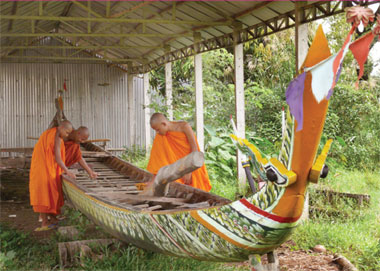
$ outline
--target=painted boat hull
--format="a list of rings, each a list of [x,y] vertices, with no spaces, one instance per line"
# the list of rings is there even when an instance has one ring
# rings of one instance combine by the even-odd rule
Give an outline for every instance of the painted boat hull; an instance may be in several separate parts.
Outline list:
[[[272,251],[286,241],[297,224],[297,220],[277,216],[266,212],[251,204],[248,199],[243,199],[221,206],[195,210],[175,211],[138,212],[110,204],[98,198],[88,195],[73,183],[64,179],[63,188],[67,197],[74,205],[78,209],[90,219],[116,238],[141,248],[173,256],[192,258],[199,260],[233,262],[246,261],[251,254],[263,254]]]

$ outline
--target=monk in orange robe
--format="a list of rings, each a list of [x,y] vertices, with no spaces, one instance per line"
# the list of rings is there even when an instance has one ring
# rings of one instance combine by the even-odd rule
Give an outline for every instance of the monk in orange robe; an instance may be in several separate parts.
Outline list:
[[[91,169],[83,158],[80,148],[80,143],[84,143],[89,137],[89,131],[87,127],[81,126],[77,129],[73,129],[73,131],[69,134],[68,139],[64,142],[65,148],[65,165],[68,167],[78,162],[87,172],[91,179],[97,179],[98,174]]]
[[[164,115],[160,113],[154,113],[150,120],[150,125],[157,133],[153,143],[149,162],[147,168],[148,171],[155,175],[156,175],[161,167],[171,164],[184,157],[192,152],[199,151],[199,147],[193,131],[191,127],[187,122],[181,121],[168,121]],[[177,182],[192,186],[207,191],[211,191],[211,186],[208,174],[204,164],[202,167],[186,175],[177,181]]]
[[[56,216],[60,214],[60,210],[63,205],[63,195],[62,190],[61,175],[63,172],[73,179],[76,178],[75,174],[68,170],[64,163],[65,159],[65,149],[63,145],[63,139],[67,139],[73,127],[69,121],[63,121],[59,127],[55,127],[44,132],[40,137],[34,148],[31,162],[29,187],[30,193],[30,201],[34,211],[39,213],[42,219],[42,223],[41,227],[36,229],[37,231],[44,230],[48,230],[56,226],[58,222]],[[50,221],[48,220],[48,216],[50,217]]]

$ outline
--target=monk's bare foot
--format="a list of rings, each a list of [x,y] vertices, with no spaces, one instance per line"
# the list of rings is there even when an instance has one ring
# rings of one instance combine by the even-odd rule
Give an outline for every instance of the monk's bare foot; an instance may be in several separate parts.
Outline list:
[[[49,224],[56,224],[60,221],[56,218],[56,215],[54,215],[50,214],[49,217],[50,215],[50,219]]]
[[[42,220],[41,227],[44,227],[50,225],[51,223],[48,218],[48,214],[46,213],[40,213],[40,217]]]

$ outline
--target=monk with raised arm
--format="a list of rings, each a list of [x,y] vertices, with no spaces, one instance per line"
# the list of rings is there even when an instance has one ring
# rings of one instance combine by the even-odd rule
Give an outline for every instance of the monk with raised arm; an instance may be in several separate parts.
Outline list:
[[[91,169],[83,158],[80,148],[80,143],[84,143],[89,137],[89,129],[81,125],[78,129],[74,129],[69,135],[67,139],[64,143],[65,147],[65,163],[67,167],[69,167],[77,162],[86,170],[89,175],[91,179],[97,179],[98,174]]]
[[[65,150],[63,140],[68,138],[68,136],[72,131],[72,124],[68,121],[62,121],[60,126],[49,129],[43,132],[34,148],[31,162],[29,190],[30,190],[30,201],[33,208],[34,212],[40,213],[42,220],[42,225],[35,231],[42,231],[51,229],[57,226],[58,220],[56,217],[59,214],[64,202],[62,190],[61,174],[64,173],[75,180],[76,176],[65,166]],[[48,220],[48,216],[50,217],[50,221]]]
[[[150,123],[151,127],[156,131],[156,135],[153,144],[147,170],[153,174],[156,175],[161,167],[171,164],[184,157],[192,152],[199,151],[197,140],[191,127],[186,121],[169,121],[162,113],[155,113],[151,116]],[[176,181],[197,188],[207,191],[207,192],[211,190],[211,186],[208,174],[204,164],[202,167],[192,172],[187,174],[182,178]]]

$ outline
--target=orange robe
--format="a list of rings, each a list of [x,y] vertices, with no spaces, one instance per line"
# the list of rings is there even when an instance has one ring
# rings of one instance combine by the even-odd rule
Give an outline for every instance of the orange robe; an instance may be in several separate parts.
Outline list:
[[[171,164],[191,153],[191,148],[186,135],[182,132],[175,132],[171,131],[164,135],[156,134],[153,144],[152,148],[149,162],[147,168],[148,171],[156,175],[161,167]],[[192,186],[206,191],[211,191],[211,186],[208,174],[204,164],[202,167],[192,172]],[[184,184],[184,179],[180,179],[176,181]],[[198,148],[199,151],[199,145]]]
[[[40,137],[34,148],[31,162],[29,187],[30,195],[30,201],[33,208],[34,212],[59,214],[64,202],[62,190],[62,185],[61,178],[62,170],[56,162],[54,152],[55,142],[55,138],[57,131],[57,127],[44,131]],[[60,155],[62,160],[65,161],[65,150],[63,140],[61,139]]]
[[[82,157],[82,154],[80,149],[80,145],[72,141],[67,141],[64,143],[65,149],[65,165],[68,167],[80,161]]]

